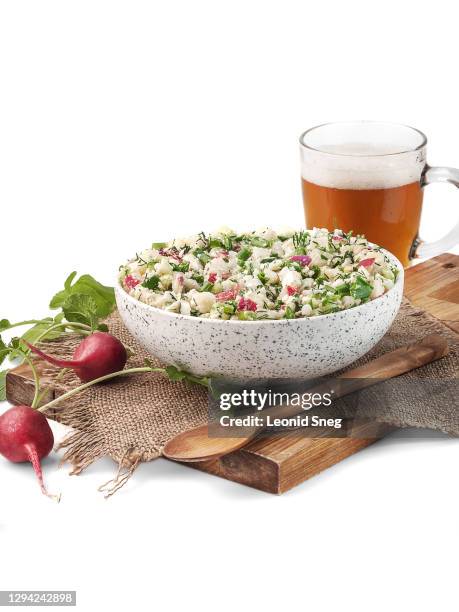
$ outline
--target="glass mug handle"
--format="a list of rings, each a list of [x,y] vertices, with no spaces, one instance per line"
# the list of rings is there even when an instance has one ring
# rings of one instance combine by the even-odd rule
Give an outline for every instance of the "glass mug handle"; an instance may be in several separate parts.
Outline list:
[[[437,241],[429,242],[425,242],[419,239],[416,240],[413,246],[414,256],[422,258],[432,258],[442,253],[455,246],[459,243],[459,220],[456,225],[443,237]],[[421,178],[421,187],[434,183],[443,182],[450,183],[459,189],[459,170],[454,168],[444,167],[431,167],[427,166]]]

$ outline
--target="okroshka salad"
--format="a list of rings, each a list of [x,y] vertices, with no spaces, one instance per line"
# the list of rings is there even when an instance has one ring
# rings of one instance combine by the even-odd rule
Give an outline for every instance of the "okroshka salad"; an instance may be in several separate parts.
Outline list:
[[[175,313],[213,319],[252,321],[302,318],[332,313],[351,308],[381,296],[393,287],[399,271],[377,245],[370,244],[363,236],[357,236],[337,230],[315,229],[296,232],[291,230],[278,233],[268,228],[248,233],[238,234],[228,228],[223,228],[209,235],[203,233],[165,243],[154,243],[120,268],[119,282],[128,294],[146,304]]]

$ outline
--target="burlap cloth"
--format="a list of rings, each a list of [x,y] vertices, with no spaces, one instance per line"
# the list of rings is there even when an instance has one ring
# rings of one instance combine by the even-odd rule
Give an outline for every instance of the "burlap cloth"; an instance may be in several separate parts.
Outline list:
[[[167,441],[179,433],[206,422],[208,411],[207,390],[203,387],[185,382],[172,382],[159,372],[133,375],[93,387],[66,401],[62,408],[50,410],[48,416],[72,428],[71,433],[58,445],[64,449],[63,461],[71,462],[73,474],[77,474],[101,457],[109,456],[119,463],[119,471],[115,478],[101,487],[109,496],[126,482],[140,462],[149,461],[158,457]],[[351,366],[361,365],[386,352],[420,339],[431,333],[439,333],[447,338],[451,350],[446,357],[404,375],[408,379],[424,378],[433,380],[457,378],[459,359],[459,337],[445,325],[424,312],[416,309],[405,300],[399,313],[389,332],[371,351]],[[385,413],[384,421],[398,426],[437,429],[459,436],[459,424],[451,426],[451,413],[449,409],[433,403],[425,410],[411,410],[409,397]],[[133,349],[135,354],[129,360],[127,367],[142,366],[147,355],[125,328],[116,311],[107,321],[110,331]],[[46,343],[48,352],[63,357],[69,357],[80,339],[69,335],[66,339]],[[50,366],[45,373],[54,379],[55,387],[64,391],[79,384],[78,380],[70,371],[57,379],[59,370]]]

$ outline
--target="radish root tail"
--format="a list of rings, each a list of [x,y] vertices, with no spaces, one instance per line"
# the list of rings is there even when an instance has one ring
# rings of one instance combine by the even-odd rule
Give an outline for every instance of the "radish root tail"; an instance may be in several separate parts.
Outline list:
[[[27,448],[29,459],[32,465],[38,480],[42,493],[46,496],[50,498],[59,503],[61,498],[61,494],[55,495],[51,494],[48,492],[44,483],[42,470],[40,460],[37,453],[36,449],[32,446],[29,445]]]
[[[58,359],[50,355],[48,355],[39,349],[35,346],[27,342],[26,343],[27,345],[32,352],[46,361],[58,367],[66,367],[70,368],[77,367],[82,364],[79,361]]]

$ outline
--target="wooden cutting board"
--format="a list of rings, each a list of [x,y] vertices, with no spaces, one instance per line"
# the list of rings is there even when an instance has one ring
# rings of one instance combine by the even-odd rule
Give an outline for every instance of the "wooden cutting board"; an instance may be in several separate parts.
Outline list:
[[[359,437],[347,438],[310,438],[300,437],[294,433],[287,435],[256,440],[243,449],[217,460],[184,465],[268,492],[280,494],[378,440],[369,433],[365,438],[366,430],[359,433]],[[405,294],[412,303],[438,318],[459,334],[459,255],[445,254],[413,267],[406,272],[405,287]],[[33,382],[30,370],[27,366],[21,366],[7,374],[7,398],[12,403],[30,403],[33,395]],[[51,399],[53,393],[51,388],[49,394]],[[42,380],[44,388],[47,380]]]

